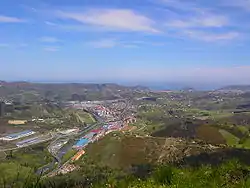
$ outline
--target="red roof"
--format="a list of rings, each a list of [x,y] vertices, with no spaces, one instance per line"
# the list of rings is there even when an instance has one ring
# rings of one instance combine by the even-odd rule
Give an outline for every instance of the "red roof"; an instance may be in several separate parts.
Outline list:
[[[96,129],[94,130],[93,130],[90,132],[97,133],[101,131],[103,130],[101,129]]]

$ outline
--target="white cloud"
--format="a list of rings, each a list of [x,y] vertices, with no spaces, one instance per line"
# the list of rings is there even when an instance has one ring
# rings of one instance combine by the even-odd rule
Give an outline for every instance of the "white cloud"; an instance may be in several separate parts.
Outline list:
[[[202,16],[202,15],[189,18],[185,18],[181,19],[171,20],[167,23],[165,25],[169,27],[180,28],[202,28],[217,27],[221,27],[226,26],[229,24],[229,20],[224,16],[211,15],[207,14]]]
[[[157,2],[161,3],[167,7],[173,8],[176,9],[183,11],[189,12],[190,11],[199,11],[201,10],[199,6],[196,6],[198,5],[194,2],[191,2],[187,0],[181,1],[183,0],[157,0]]]
[[[221,27],[227,26],[231,23],[230,22],[229,18],[225,15],[218,14],[218,13],[210,8],[205,7],[198,3],[200,1],[195,1],[191,2],[186,0],[185,1],[179,0],[160,0],[165,6],[170,7],[175,9],[172,11],[176,13],[172,14],[165,25],[170,27],[181,28],[189,28],[200,27],[198,28]]]
[[[46,47],[45,46],[44,51],[53,52],[59,51],[59,48],[57,47]]]
[[[237,28],[237,24],[232,20],[230,16],[223,11],[219,10],[217,4],[212,6],[210,5],[205,6],[203,1],[174,0],[159,0],[164,6],[169,7],[175,13],[168,17],[164,25],[168,31],[174,31],[176,38],[178,34],[178,36],[183,37],[188,37],[192,39],[197,39],[210,42],[231,40],[239,37],[241,34],[240,32],[236,32]],[[234,26],[235,31],[229,27]],[[224,33],[221,33],[222,29],[224,30]]]
[[[209,42],[219,41],[232,40],[237,38],[241,35],[237,32],[233,32],[219,33],[214,33],[204,32],[193,30],[187,30],[182,32],[184,33],[183,34],[191,38],[192,38]]]
[[[41,42],[50,43],[55,43],[60,42],[60,40],[54,37],[51,37],[46,36],[42,37],[39,39]]]
[[[143,15],[136,13],[132,10],[126,9],[93,9],[83,12],[67,12],[59,11],[55,14],[59,17],[63,19],[69,19],[74,20],[81,23],[90,25],[100,27],[103,29],[118,31],[133,31],[142,32],[159,33],[159,30],[155,28],[155,24],[156,24],[153,20]]]
[[[225,6],[233,7],[243,9],[249,11],[250,11],[250,1],[248,0],[222,0],[222,3],[221,4]]]
[[[87,45],[88,45],[95,48],[111,48],[115,47],[128,48],[136,48],[147,45],[152,46],[163,46],[164,44],[165,43],[160,43],[149,41],[132,41],[120,40],[112,38],[107,38],[109,39],[102,39],[94,41],[88,42]]]
[[[6,16],[2,15],[0,15],[0,23],[18,23],[27,22],[24,20],[19,18]]]

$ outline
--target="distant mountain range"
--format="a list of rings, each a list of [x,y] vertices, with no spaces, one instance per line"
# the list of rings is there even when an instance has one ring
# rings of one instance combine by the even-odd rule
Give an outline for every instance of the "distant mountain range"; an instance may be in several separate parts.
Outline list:
[[[122,82],[118,84],[112,83],[105,83],[101,84],[97,83],[37,83],[20,81],[16,82],[12,82],[0,81],[0,85],[1,89],[0,89],[0,95],[4,93],[1,92],[4,88],[13,91],[17,89],[30,90],[62,90],[74,92],[90,91],[94,92],[98,92],[106,90],[118,91],[116,90],[125,91],[134,91],[139,90],[137,91],[162,90],[186,90],[186,88],[192,88],[192,90],[210,90],[223,91],[221,90],[228,91],[234,91],[238,90],[243,91],[250,91],[250,85],[231,85],[223,87],[219,87],[218,85],[206,83],[202,84],[192,84],[175,82],[154,82],[148,83],[150,82],[130,83]]]
[[[219,92],[230,93],[228,92],[232,93],[245,94],[246,94],[250,93],[250,85],[233,85],[229,86],[223,87],[215,91]]]
[[[248,92],[250,91],[250,85],[230,85],[232,86],[228,86],[220,88],[219,90],[228,90],[229,92],[229,90],[233,91],[238,90]]]
[[[140,86],[122,86],[117,84],[109,83],[102,84],[74,83],[40,83],[22,82],[24,81],[18,82],[10,82],[0,81],[0,96],[2,97],[15,98],[22,99],[20,98],[31,99],[34,101],[44,98],[50,99],[52,100],[60,98],[65,100],[66,99],[70,100],[73,94],[79,95],[81,99],[90,100],[112,99],[119,98],[127,94],[131,94],[132,92],[139,91],[149,91],[148,87]]]

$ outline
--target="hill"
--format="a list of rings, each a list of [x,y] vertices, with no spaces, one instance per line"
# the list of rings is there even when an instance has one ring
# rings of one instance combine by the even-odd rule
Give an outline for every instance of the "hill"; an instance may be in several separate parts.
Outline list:
[[[247,150],[242,150],[230,148],[218,147],[201,143],[171,138],[165,138],[167,139],[148,137],[138,137],[130,135],[124,135],[117,133],[112,133],[105,138],[88,146],[86,150],[87,155],[73,164],[78,166],[78,170],[68,174],[45,179],[41,181],[28,180],[29,187],[52,187],[57,188],[61,187],[76,188],[80,187],[95,188],[109,187],[120,188],[145,188],[160,187],[164,188],[177,187],[183,188],[190,187],[196,187],[200,188],[205,187],[226,187],[230,188],[237,187],[249,187],[250,183],[249,178],[250,173],[249,168],[249,162],[250,152]]]
[[[139,86],[131,87],[118,85],[118,84],[109,83],[103,84],[96,84],[74,83],[41,83],[19,82],[8,82],[0,81],[0,96],[13,99],[24,100],[35,101],[43,99],[56,100],[68,100],[72,99],[72,95],[75,94],[79,95],[82,100],[104,100],[121,98],[123,96],[127,96],[125,95],[132,92],[143,91],[148,91],[149,89],[145,87]]]
[[[233,85],[229,86],[223,87],[217,90],[217,91],[228,92],[250,92],[250,85]]]
[[[201,143],[188,141],[184,139],[176,138],[164,138],[150,137],[128,136],[121,134],[115,133],[108,136],[97,142],[90,145],[86,148],[87,157],[85,159],[93,161],[96,165],[106,165],[112,168],[124,169],[129,168],[133,165],[150,164],[158,164],[175,163],[182,160],[184,158],[193,155],[197,155],[203,153],[210,153],[218,150],[220,147],[210,145]]]

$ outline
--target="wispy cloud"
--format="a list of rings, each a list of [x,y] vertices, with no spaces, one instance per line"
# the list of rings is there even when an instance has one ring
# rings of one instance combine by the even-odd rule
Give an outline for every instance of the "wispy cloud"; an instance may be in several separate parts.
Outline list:
[[[185,30],[187,31],[183,31],[184,35],[185,35],[191,38],[205,41],[209,42],[220,41],[232,40],[239,37],[241,35],[237,32],[232,32],[218,33],[214,33],[204,32],[193,30]]]
[[[135,32],[140,32],[166,35],[175,38],[186,38],[214,42],[224,40],[224,41],[239,38],[243,35],[239,28],[239,23],[235,23],[235,20],[232,20],[230,15],[227,14],[219,9],[220,5],[217,5],[206,3],[202,0],[193,1],[191,0],[150,0],[148,1],[159,2],[155,5],[162,10],[161,14],[157,15],[159,10],[152,10],[152,14],[143,10],[144,14],[139,13],[139,11],[134,9],[117,9],[101,8],[97,9],[83,8],[79,12],[79,8],[74,10],[66,8],[62,11],[52,11],[54,16],[59,20],[48,20],[44,22],[47,25],[65,31],[90,32]],[[98,48],[111,48],[117,45],[117,41],[107,40],[103,40],[99,41],[94,41],[92,45]],[[139,46],[136,44],[132,44],[131,43],[123,46]],[[154,46],[161,46],[158,44]],[[219,0],[220,2],[225,0]]]
[[[196,1],[192,1],[184,0],[185,1],[179,0],[156,0],[156,2],[160,3],[166,6],[171,8],[176,9],[187,12],[193,11],[191,12],[200,12],[201,10],[200,6],[199,6],[194,2]]]
[[[26,20],[14,17],[4,16],[5,15],[0,15],[0,23],[21,23],[26,22]]]
[[[250,1],[248,0],[222,0],[221,5],[232,7],[234,7],[242,9],[248,11],[250,11]]]
[[[59,48],[57,47],[46,47],[42,50],[49,52],[55,52],[59,51]]]
[[[173,12],[176,12],[169,19],[165,25],[172,27],[181,28],[190,28],[195,27],[199,28],[220,27],[229,26],[230,22],[229,18],[225,15],[223,15],[216,13],[210,8],[205,7],[198,3],[200,1],[193,1],[191,2],[187,0],[184,1],[180,0],[160,0],[165,6],[169,7],[174,8]],[[185,12],[182,11],[184,10]]]
[[[47,25],[52,26],[57,26],[57,24],[49,21],[47,21],[43,22]]]
[[[201,15],[187,18],[171,20],[165,24],[167,26],[177,28],[203,28],[220,27],[227,26],[229,23],[229,21],[227,17],[218,15],[213,15],[207,14],[205,15]]]
[[[146,45],[149,46],[163,46],[164,44],[165,43],[160,43],[148,41],[131,41],[121,40],[113,38],[110,38],[106,39],[102,39],[94,41],[88,42],[87,45],[96,48],[112,48],[116,47],[125,48],[138,48]]]
[[[141,14],[139,14],[132,10],[126,9],[92,9],[82,12],[66,12],[60,11],[56,12],[56,16],[62,19],[65,19],[74,20],[83,24],[86,24],[91,25],[96,27],[100,27],[103,29],[117,31],[127,31],[142,32],[157,33],[161,32],[156,28],[156,22],[151,19]]]
[[[158,0],[158,2],[161,2],[163,6],[170,8],[172,12],[174,12],[171,16],[167,17],[166,21],[164,24],[167,30],[174,31],[176,37],[179,37],[200,40],[208,42],[224,41],[239,38],[241,35],[241,33],[236,26],[238,26],[231,19],[229,15],[222,11],[218,9],[217,5],[209,6],[204,6],[204,1],[174,0]]]
[[[60,42],[60,40],[54,37],[45,36],[43,38],[42,36],[39,40],[42,42],[47,43],[55,43]]]

